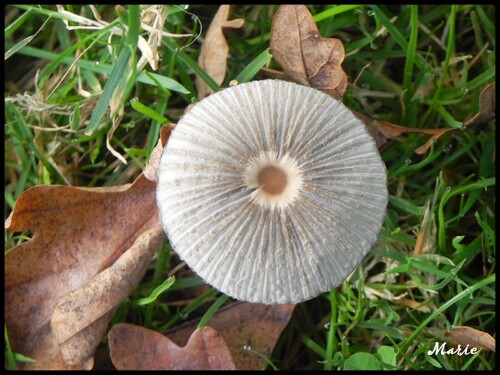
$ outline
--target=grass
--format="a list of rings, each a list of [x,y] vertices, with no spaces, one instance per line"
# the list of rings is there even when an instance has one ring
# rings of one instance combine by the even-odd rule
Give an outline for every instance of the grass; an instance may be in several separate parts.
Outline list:
[[[423,135],[411,134],[398,141],[390,141],[380,150],[388,170],[390,199],[379,241],[354,274],[337,289],[299,305],[269,361],[269,368],[286,369],[388,368],[405,369],[454,369],[479,370],[496,368],[494,353],[483,351],[473,356],[430,356],[426,353],[436,341],[443,342],[453,326],[465,325],[495,335],[495,121],[446,136],[434,143],[427,154],[420,156],[413,151],[427,140]],[[97,6],[96,10],[108,23],[93,29],[67,29],[77,25],[75,14],[96,21],[90,6],[65,6],[66,13],[58,12],[55,6],[11,5],[5,8],[6,79],[5,84],[5,220],[20,193],[37,184],[69,184],[79,186],[106,186],[128,183],[141,172],[166,120],[176,123],[186,106],[196,101],[195,76],[200,76],[213,90],[219,87],[198,65],[200,23],[204,34],[216,10],[216,6],[164,6],[168,13],[163,30],[174,34],[193,34],[183,38],[163,37],[159,49],[158,71],[131,68],[143,55],[138,46],[139,35],[148,38],[149,34],[139,29],[139,6],[120,8]],[[349,106],[372,117],[414,128],[458,127],[479,111],[479,94],[485,85],[495,81],[495,7],[484,5],[446,5],[340,6],[309,6],[322,36],[342,39],[347,54],[344,65],[350,84],[343,101]],[[119,309],[111,323],[130,322],[161,331],[175,326],[189,318],[204,317],[203,325],[227,299],[203,285],[201,279],[180,269],[173,285],[163,285],[178,263],[168,244],[163,245],[142,284]],[[227,35],[230,51],[225,88],[233,78],[243,82],[264,78],[260,67],[279,68],[269,53],[270,24],[277,7],[269,5],[236,5],[232,18],[245,18],[244,30]],[[5,234],[6,250],[27,238],[25,234]],[[9,363],[20,356],[9,353]],[[147,304],[136,303],[151,295]]]

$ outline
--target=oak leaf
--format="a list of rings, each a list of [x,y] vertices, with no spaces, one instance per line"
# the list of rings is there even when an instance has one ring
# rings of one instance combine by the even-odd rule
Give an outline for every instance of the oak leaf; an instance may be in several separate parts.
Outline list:
[[[208,326],[194,331],[190,337],[185,347],[180,347],[160,333],[141,327],[126,323],[114,325],[108,334],[111,360],[118,370],[234,370],[235,366],[227,346],[221,335],[214,329]]]
[[[341,66],[345,53],[342,42],[337,38],[322,38],[311,14],[305,5],[282,5],[278,10],[272,22],[270,47],[272,55],[290,78],[298,83],[318,89],[337,99],[341,99],[347,87],[347,77]]]
[[[267,363],[261,356],[256,355],[253,351],[261,354],[266,358],[270,358],[279,336],[288,323],[296,304],[269,305],[241,302],[235,302],[220,310],[210,320],[208,324],[219,332],[226,342],[238,370],[259,370],[265,367]],[[194,321],[165,332],[168,337],[179,345],[185,345],[198,323]]]
[[[204,41],[202,44],[201,51],[198,60],[199,65],[217,84],[221,85],[226,75],[227,69],[227,60],[229,49],[228,44],[224,35],[224,30],[229,29],[237,29],[242,27],[244,23],[243,19],[228,20],[231,9],[231,5],[221,5],[214,17],[209,27]],[[198,98],[201,99],[209,95],[212,91],[200,77],[196,76],[195,84],[197,88]]]
[[[36,360],[35,364],[26,364],[24,368],[45,369],[89,369],[92,365],[92,353],[99,342],[119,300],[134,288],[145,271],[145,267],[162,237],[156,207],[156,183],[141,175],[131,184],[113,187],[83,188],[67,186],[37,186],[27,190],[18,198],[13,211],[5,223],[6,230],[16,232],[31,231],[34,238],[9,250],[5,256],[5,321],[13,350]],[[120,280],[112,277],[104,278],[110,271],[100,274],[110,267],[119,268],[128,263],[128,271],[124,271]],[[68,315],[69,321],[62,318],[61,311],[69,306],[76,313],[85,311],[78,322],[73,321],[74,316]],[[79,293],[90,290],[90,294],[84,294],[82,305],[72,298]],[[59,308],[54,327],[50,325],[55,309]],[[122,294],[113,296],[117,288],[123,289]],[[69,331],[59,328],[71,326]],[[92,306],[96,309],[88,316]],[[140,263],[131,261],[130,256]],[[129,250],[129,255],[121,258]]]

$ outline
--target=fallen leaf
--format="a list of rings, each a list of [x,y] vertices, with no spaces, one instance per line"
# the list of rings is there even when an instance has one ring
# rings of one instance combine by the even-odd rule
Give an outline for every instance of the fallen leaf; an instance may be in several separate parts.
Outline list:
[[[496,83],[491,83],[485,87],[482,91],[480,95],[480,110],[475,116],[468,120],[464,122],[464,126],[475,126],[489,121],[495,118],[496,112]]]
[[[77,364],[91,357],[104,334],[110,320],[121,303],[137,286],[141,280],[153,256],[164,237],[162,226],[158,225],[140,235],[132,246],[112,265],[80,287],[66,294],[55,309],[51,322],[52,331],[60,345],[63,359],[70,364]]]
[[[282,5],[278,10],[272,22],[270,47],[272,55],[288,76],[298,83],[319,89],[337,99],[341,99],[347,87],[347,77],[341,66],[345,53],[342,42],[334,38],[322,38],[311,14],[305,5]]]
[[[208,75],[212,77],[217,84],[221,85],[226,75],[227,69],[227,60],[229,49],[224,33],[224,29],[237,29],[242,27],[244,23],[243,19],[228,20],[231,9],[231,5],[221,5],[214,17],[209,27],[204,41],[202,45],[200,54],[198,60],[199,65]],[[200,77],[196,76],[195,84],[197,88],[198,98],[201,99],[213,92]]]
[[[50,323],[54,311],[68,293],[83,286],[103,271],[115,263],[120,256],[133,247],[136,240],[144,234],[150,241],[150,245],[154,247],[153,235],[147,232],[160,226],[156,206],[156,184],[141,175],[131,184],[113,187],[83,188],[67,186],[37,186],[27,190],[18,198],[13,211],[5,223],[6,230],[15,232],[32,231],[34,238],[9,250],[5,256],[5,320],[13,350],[36,360],[35,364],[26,364],[25,368],[48,369],[88,369],[92,364],[89,355],[101,339],[103,329],[111,317],[116,299],[102,295],[87,295],[89,306],[93,299],[103,305],[101,311],[106,311],[101,320],[93,317],[89,327],[81,329],[79,333],[86,343],[66,346],[66,357],[71,357],[72,364],[64,363],[59,347],[59,341],[51,330]],[[130,289],[144,271],[141,267],[126,276],[124,285]],[[115,291],[110,284],[105,284],[111,294]],[[81,349],[79,355],[75,354],[74,348]],[[82,362],[76,364],[78,355]]]
[[[219,332],[226,342],[238,370],[259,370],[265,367],[267,363],[264,359],[248,350],[249,349],[259,353],[269,359],[281,333],[288,323],[296,304],[269,305],[240,302],[236,302],[218,311],[210,320],[208,324]],[[192,321],[164,333],[178,345],[184,345],[197,326],[198,321]]]
[[[206,325],[202,330],[195,330],[190,337],[185,347],[180,347],[160,333],[141,327],[130,324],[116,324],[110,331],[108,335],[109,339],[110,355],[113,363],[118,370],[232,370],[236,369],[227,345],[221,335],[214,329]]]
[[[426,153],[433,143],[445,134],[461,131],[463,131],[463,128],[448,128],[428,129],[410,128],[398,125],[385,121],[373,119],[359,112],[353,110],[353,112],[358,118],[364,122],[374,139],[378,148],[382,147],[389,139],[399,139],[403,134],[410,133],[416,133],[430,135],[429,139],[421,146],[414,151],[420,155]],[[480,111],[472,118],[464,122],[462,127],[467,128],[482,124],[495,118],[495,82],[486,86],[482,91],[480,95]]]
[[[470,348],[474,347],[483,350],[491,351],[495,352],[496,342],[494,338],[487,333],[467,326],[457,326],[452,329],[450,334],[451,338],[451,344],[456,346],[461,345],[464,349],[468,344]]]

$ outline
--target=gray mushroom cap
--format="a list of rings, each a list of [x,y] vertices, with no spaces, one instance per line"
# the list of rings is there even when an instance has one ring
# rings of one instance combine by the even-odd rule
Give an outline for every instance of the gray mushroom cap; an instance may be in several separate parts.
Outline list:
[[[202,100],[186,113],[173,130],[162,156],[158,173],[157,200],[161,222],[173,248],[189,267],[215,288],[236,299],[264,304],[295,303],[310,299],[339,285],[357,266],[375,243],[384,218],[388,198],[386,169],[373,140],[363,124],[342,103],[315,89],[284,81],[265,79],[225,89]]]

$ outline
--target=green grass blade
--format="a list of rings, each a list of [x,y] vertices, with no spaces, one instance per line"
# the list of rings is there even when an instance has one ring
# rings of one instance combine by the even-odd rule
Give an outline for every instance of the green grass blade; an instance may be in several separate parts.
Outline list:
[[[334,7],[333,7],[315,15],[313,18],[315,22],[320,22],[324,20],[339,14],[350,11],[356,9],[357,9],[361,6],[359,5],[338,5]]]
[[[134,52],[138,43],[140,30],[141,26],[141,21],[140,16],[141,14],[139,5],[128,5],[128,23],[127,42]]]
[[[29,9],[20,16],[13,22],[7,26],[4,30],[4,39],[8,38],[9,37],[18,29],[24,24],[26,20],[28,20],[31,15],[32,11],[33,10]]]
[[[152,291],[151,295],[147,297],[140,299],[136,302],[136,305],[146,305],[151,303],[155,301],[158,297],[158,296],[170,288],[175,282],[175,277],[171,276],[160,285]]]
[[[406,39],[397,28],[389,19],[385,14],[379,7],[375,5],[370,5],[371,8],[382,24],[387,30],[389,33],[403,50],[407,55],[408,51],[408,43]],[[415,65],[417,65],[419,69],[425,69],[425,64],[421,58],[417,54],[414,60]]]
[[[46,25],[50,20],[50,18],[48,18],[35,34],[34,32],[34,34],[24,38],[19,42],[14,45],[5,52],[4,56],[4,60],[6,60],[30,43],[37,35]]]
[[[403,89],[409,90],[412,81],[413,71],[417,49],[418,32],[419,28],[418,21],[418,5],[411,5],[411,22],[410,24],[411,28],[410,39],[408,44],[407,53],[404,70],[404,74]]]
[[[18,370],[17,363],[15,356],[15,353],[13,352],[11,347],[6,324],[4,322],[4,341],[6,346],[5,351],[5,356],[7,368],[9,370]]]
[[[241,71],[235,79],[238,83],[242,83],[249,82],[260,70],[263,67],[269,63],[272,57],[270,53],[270,49],[268,48],[261,53],[249,64]]]
[[[158,82],[166,88],[170,90],[185,94],[189,94],[189,92],[186,88],[176,81],[172,79],[162,75],[154,73],[149,73],[155,80],[151,79],[145,72],[140,72],[137,76],[137,81],[154,86],[156,86]],[[37,58],[51,60],[53,61],[57,59],[60,64],[70,65],[74,63],[74,58],[68,56],[62,59],[58,59],[60,55],[40,49],[29,46],[27,46],[18,51],[20,54]],[[101,74],[111,74],[113,67],[111,64],[97,64],[93,61],[79,59],[76,64],[78,66],[89,71]]]
[[[130,100],[130,101],[132,108],[136,110],[138,112],[143,114],[160,123],[167,123],[170,121],[169,120],[157,112],[153,109],[141,103],[137,98],[134,98]]]
[[[70,129],[75,132],[78,130],[80,123],[80,106],[77,102],[77,104],[75,104],[74,109],[71,115],[70,116]]]
[[[108,109],[109,103],[115,90],[122,79],[124,79],[123,75],[130,57],[131,53],[130,49],[125,47],[121,51],[114,68],[107,82],[93,112],[85,131],[85,135],[89,135],[93,133],[101,121]]]
[[[455,50],[455,30],[456,20],[457,6],[452,4],[449,20],[450,25],[449,29],[448,38],[447,48],[440,79],[438,82],[438,84],[433,96],[431,104],[428,109],[423,118],[423,123],[426,123],[429,118],[435,109],[438,102],[439,97],[443,88],[445,82],[448,77],[448,70],[451,58]]]
[[[403,355],[409,346],[413,344],[415,339],[427,325],[450,307],[464,298],[472,295],[476,291],[491,283],[495,282],[496,278],[495,274],[489,276],[484,278],[468,288],[459,293],[444,303],[432,312],[410,335],[402,344],[399,348],[400,355]]]
[[[327,332],[327,343],[324,360],[325,360],[324,367],[325,370],[333,370],[332,361],[334,353],[338,350],[338,342],[336,336],[336,327],[338,315],[338,310],[337,306],[338,302],[337,297],[337,293],[336,289],[332,289],[329,294],[330,306],[330,321],[329,328]]]
[[[209,87],[211,89],[215,92],[219,91],[220,87],[195,61],[183,51],[176,46],[173,41],[167,40],[169,39],[164,39],[163,42],[166,47],[171,51],[171,53],[177,54],[177,56],[181,62],[187,66],[206,83]]]
[[[203,316],[198,324],[197,329],[201,329],[206,326],[210,319],[216,314],[219,309],[229,298],[229,296],[225,295],[221,295],[211,306],[206,312]]]
[[[68,64],[74,64],[74,57],[68,57],[71,55],[79,48],[85,46],[87,42],[91,40],[95,43],[99,42],[100,38],[104,39],[108,35],[107,32],[112,28],[116,26],[116,22],[112,22],[111,24],[104,28],[88,35],[74,44],[69,48],[59,54],[55,54],[54,53],[55,57],[49,65],[42,71],[38,80],[40,86],[43,86],[45,82],[54,71],[68,58],[72,61]],[[27,47],[24,49],[30,48],[34,48],[32,47]],[[34,57],[38,57],[36,54]]]

